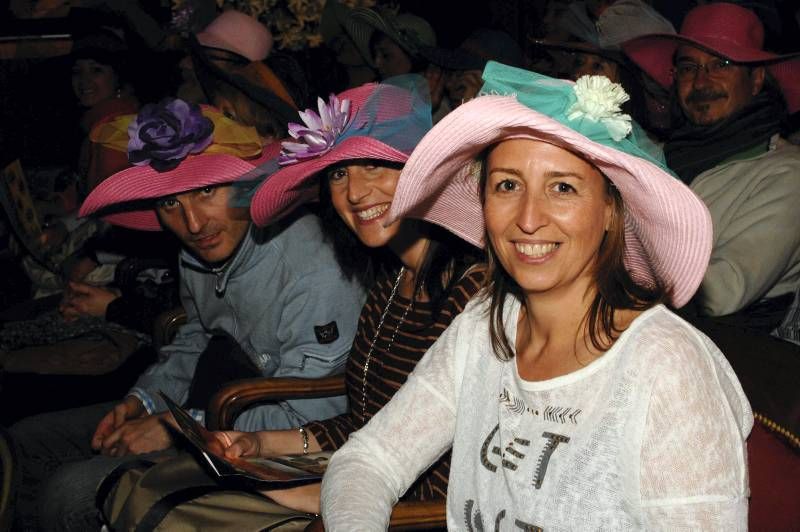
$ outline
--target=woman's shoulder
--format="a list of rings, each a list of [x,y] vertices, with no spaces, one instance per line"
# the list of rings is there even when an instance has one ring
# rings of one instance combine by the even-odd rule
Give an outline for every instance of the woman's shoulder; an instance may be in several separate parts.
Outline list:
[[[682,318],[663,305],[656,305],[642,313],[634,319],[620,339],[624,339],[623,349],[632,350],[638,353],[640,357],[654,358],[647,363],[672,364],[684,364],[707,359],[716,360],[718,354],[724,359],[715,344],[704,334]]]
[[[647,376],[654,382],[661,382],[663,387],[672,389],[681,388],[683,393],[688,394],[690,389],[703,389],[705,393],[717,394],[711,388],[720,391],[731,400],[743,404],[747,402],[739,381],[726,358],[714,342],[699,330],[663,305],[659,305],[648,310],[633,321],[627,333],[628,337],[623,347],[631,356],[627,358],[640,368],[642,374]]]

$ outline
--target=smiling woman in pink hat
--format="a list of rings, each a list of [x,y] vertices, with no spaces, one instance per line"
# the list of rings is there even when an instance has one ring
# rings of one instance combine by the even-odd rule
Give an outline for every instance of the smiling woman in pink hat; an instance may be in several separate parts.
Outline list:
[[[629,117],[619,110],[627,96],[620,86],[601,76],[586,76],[574,84],[491,62],[485,70],[482,95],[448,115],[419,144],[402,171],[389,219],[415,217],[439,224],[472,243],[486,247],[490,278],[483,296],[473,300],[431,348],[395,397],[333,457],[322,485],[322,513],[327,530],[384,530],[392,505],[423,469],[452,445],[453,458],[448,491],[447,523],[450,530],[535,530],[746,529],[748,484],[745,439],[753,423],[752,411],[731,368],[713,343],[669,309],[686,303],[698,287],[708,263],[711,241],[710,217],[701,200],[640,147]]]
[[[292,431],[251,433],[229,432],[219,437],[229,456],[273,455],[336,449],[344,444],[349,434],[363,426],[401,386],[413,366],[483,284],[485,269],[476,264],[480,251],[434,225],[417,220],[398,220],[388,225],[386,221],[402,166],[431,125],[431,111],[427,84],[421,76],[405,75],[351,89],[324,101],[319,99],[319,114],[311,110],[301,113],[304,123],[288,125],[292,140],[284,143],[277,170],[264,181],[253,198],[249,210],[257,225],[269,225],[301,204],[318,197],[321,218],[344,271],[362,278],[369,292],[346,368],[350,411],[336,418],[307,424],[302,431]],[[446,495],[449,458],[445,457],[435,462],[406,495],[407,500],[443,499]],[[307,486],[305,493],[295,490],[271,492],[268,496],[287,506],[315,513],[319,511],[319,484]]]

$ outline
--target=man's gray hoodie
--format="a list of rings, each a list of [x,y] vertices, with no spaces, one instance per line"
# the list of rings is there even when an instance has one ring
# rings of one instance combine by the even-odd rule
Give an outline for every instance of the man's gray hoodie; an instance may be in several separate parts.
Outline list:
[[[199,357],[214,332],[223,331],[236,340],[265,377],[288,377],[317,378],[342,372],[351,347],[365,293],[360,285],[345,278],[335,258],[331,245],[323,240],[319,218],[306,214],[264,229],[252,227],[235,253],[222,267],[211,269],[184,250],[181,255],[180,274],[182,303],[187,314],[187,323],[181,327],[172,343],[161,348],[159,360],[140,377],[130,393],[142,400],[149,413],[165,411],[166,406],[156,393],[160,390],[179,403],[185,401]],[[289,428],[301,425],[309,421],[326,419],[344,412],[347,406],[346,396],[332,398],[293,400],[253,408],[243,413],[236,422],[236,429],[251,431]]]

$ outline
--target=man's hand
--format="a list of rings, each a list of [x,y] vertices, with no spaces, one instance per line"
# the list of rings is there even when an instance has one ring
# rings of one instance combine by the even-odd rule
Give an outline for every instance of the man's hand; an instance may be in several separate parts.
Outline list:
[[[105,439],[118,429],[128,420],[138,418],[145,415],[146,411],[141,401],[137,398],[133,396],[127,396],[123,402],[118,404],[107,414],[103,418],[99,423],[92,438],[91,445],[93,449],[100,450]]]
[[[148,415],[126,421],[118,428],[102,440],[99,450],[103,454],[109,456],[123,456],[131,454],[142,454],[167,449],[173,442],[165,423],[175,424],[170,413],[166,412],[158,414]]]
[[[105,288],[97,287],[83,283],[82,282],[69,282],[69,289],[66,294],[59,307],[61,313],[65,320],[69,321],[77,318],[82,315],[90,315],[98,317],[104,317],[109,304],[121,295],[119,291]]]

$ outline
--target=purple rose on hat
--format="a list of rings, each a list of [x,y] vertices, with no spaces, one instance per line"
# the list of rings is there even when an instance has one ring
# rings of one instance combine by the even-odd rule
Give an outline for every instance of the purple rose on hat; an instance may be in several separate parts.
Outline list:
[[[152,168],[160,172],[168,171],[176,168],[187,155],[203,152],[212,142],[214,125],[212,121],[203,115],[199,106],[179,99],[168,98],[157,104],[150,104],[143,106],[139,113],[128,127],[128,158],[130,163],[140,166],[149,164]]]

